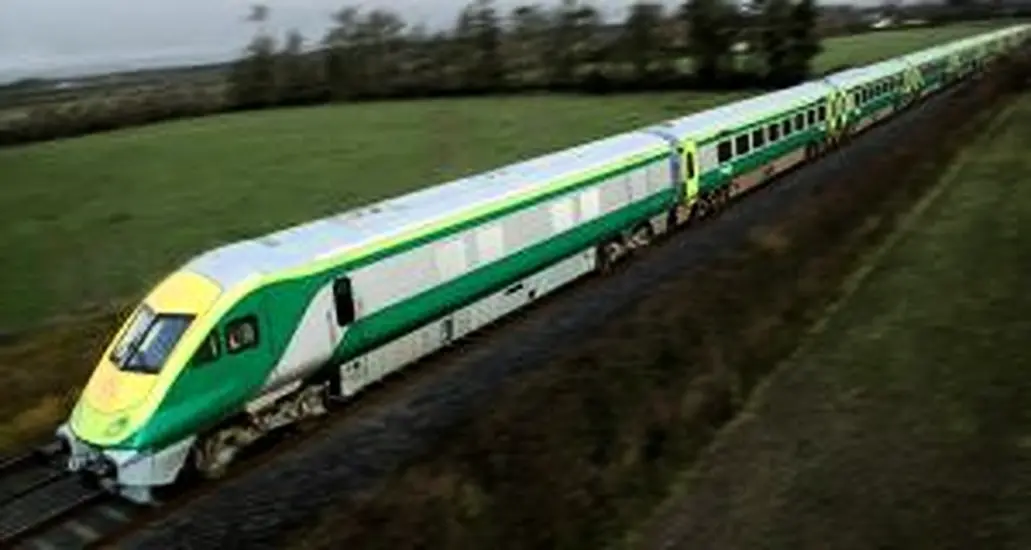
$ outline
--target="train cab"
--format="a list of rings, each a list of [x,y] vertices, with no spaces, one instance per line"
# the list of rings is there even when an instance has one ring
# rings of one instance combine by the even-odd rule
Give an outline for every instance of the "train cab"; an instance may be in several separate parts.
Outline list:
[[[149,422],[183,367],[195,356],[204,354],[203,329],[198,321],[215,303],[221,294],[219,286],[209,279],[191,271],[181,270],[170,275],[151,291],[124,322],[102,354],[67,423],[59,428],[58,435],[70,449],[69,467],[74,470],[91,472],[101,476],[117,472],[119,485],[133,485],[133,477],[154,478],[154,468],[160,469],[161,454],[147,449],[136,440],[139,433]],[[139,468],[125,468],[126,463],[136,464]]]

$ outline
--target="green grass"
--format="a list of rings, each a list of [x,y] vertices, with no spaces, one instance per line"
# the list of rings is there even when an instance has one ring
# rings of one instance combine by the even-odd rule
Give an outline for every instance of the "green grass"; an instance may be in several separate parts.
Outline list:
[[[6,222],[0,230],[0,254],[7,268],[0,271],[0,286],[6,293],[0,313],[0,331],[21,329],[87,308],[106,309],[137,297],[182,260],[220,243],[256,235],[364,203],[653,122],[706,108],[739,96],[678,93],[604,98],[530,97],[344,105],[222,116],[158,125],[0,151],[0,214]],[[828,66],[847,60],[857,63],[977,32],[984,26],[964,26],[871,34],[831,41],[817,65]]]
[[[862,276],[854,291],[803,348],[757,396],[742,421],[727,432],[698,466],[689,491],[675,509],[683,521],[677,528],[684,548],[700,538],[708,548],[825,548],[830,539],[834,548],[1028,548],[1031,543],[1031,409],[1031,359],[1027,341],[1031,330],[1031,188],[1026,184],[1031,164],[1026,148],[1031,136],[1031,96],[1025,95],[963,156],[938,189]],[[702,529],[694,514],[703,514],[706,525],[734,525],[734,530]]]
[[[193,254],[224,241],[248,237],[367,202],[631,128],[715,105],[727,97],[686,93],[605,98],[528,97],[342,105],[215,117],[160,125],[0,151],[4,190],[0,198],[0,214],[6,221],[0,232],[0,254],[7,268],[0,272],[0,287],[5,289],[0,327],[21,327],[86,304],[131,297]]]
[[[919,28],[900,30],[887,30],[833,38],[826,40],[823,45],[825,50],[815,59],[813,70],[819,73],[847,65],[861,66],[963,38],[1013,24],[1012,21],[961,24],[937,27]]]

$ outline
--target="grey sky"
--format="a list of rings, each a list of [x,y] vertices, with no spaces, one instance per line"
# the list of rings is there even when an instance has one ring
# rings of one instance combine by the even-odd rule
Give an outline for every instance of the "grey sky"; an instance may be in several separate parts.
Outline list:
[[[0,82],[28,76],[59,75],[130,68],[160,64],[213,61],[234,57],[253,35],[253,25],[244,22],[251,0],[0,0]],[[265,0],[270,9],[269,29],[281,35],[291,28],[299,29],[309,41],[320,39],[327,27],[330,14],[346,4],[364,7],[387,6],[404,15],[410,23],[423,22],[432,27],[450,24],[465,1],[461,0]],[[619,17],[630,2],[626,0],[593,0],[608,17]],[[506,10],[527,0],[497,0],[497,6]],[[547,5],[558,0],[539,0],[541,4]],[[662,0],[668,5],[676,4],[679,0]]]

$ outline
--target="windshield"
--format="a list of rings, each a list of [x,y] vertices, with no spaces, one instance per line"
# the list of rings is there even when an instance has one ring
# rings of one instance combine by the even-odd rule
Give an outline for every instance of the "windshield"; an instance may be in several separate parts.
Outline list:
[[[125,333],[114,348],[110,356],[111,361],[124,371],[151,373],[159,372],[167,358],[192,320],[193,316],[174,314],[156,314],[151,308],[144,304],[137,312]]]

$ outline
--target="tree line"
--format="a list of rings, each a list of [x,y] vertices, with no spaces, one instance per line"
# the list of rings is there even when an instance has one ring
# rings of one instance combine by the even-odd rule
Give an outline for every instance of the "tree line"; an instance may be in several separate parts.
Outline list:
[[[668,12],[661,3],[638,1],[631,5],[623,23],[606,25],[597,8],[585,0],[564,0],[553,8],[529,3],[503,14],[491,0],[474,0],[460,11],[452,29],[430,32],[422,25],[409,26],[398,13],[388,9],[361,10],[350,6],[334,14],[332,28],[318,42],[307,46],[299,34],[291,31],[281,42],[261,29],[230,75],[230,94],[234,105],[245,108],[373,98],[506,93],[534,90],[604,92],[634,89],[697,89],[789,84],[805,79],[821,46],[815,25],[818,14],[814,0],[755,0],[744,9],[726,0],[691,0]],[[265,8],[257,8],[251,19],[261,25],[269,15]]]
[[[474,0],[459,11],[451,28],[433,30],[406,22],[396,11],[345,7],[335,13],[326,35],[309,39],[294,31],[278,38],[265,30],[270,13],[265,6],[255,6],[248,16],[257,29],[254,38],[237,61],[229,64],[215,80],[187,77],[188,71],[167,71],[151,85],[88,92],[80,98],[0,111],[0,146],[73,136],[160,121],[246,109],[370,99],[512,93],[537,90],[595,93],[666,89],[725,89],[786,86],[810,76],[813,58],[821,51],[818,9],[813,0],[751,0],[745,4],[729,0],[688,0],[671,10],[656,2],[638,1],[630,6],[623,21],[608,24],[590,0],[562,0],[553,5],[527,4],[503,13],[491,0]],[[968,19],[974,8],[966,7],[954,12]]]

